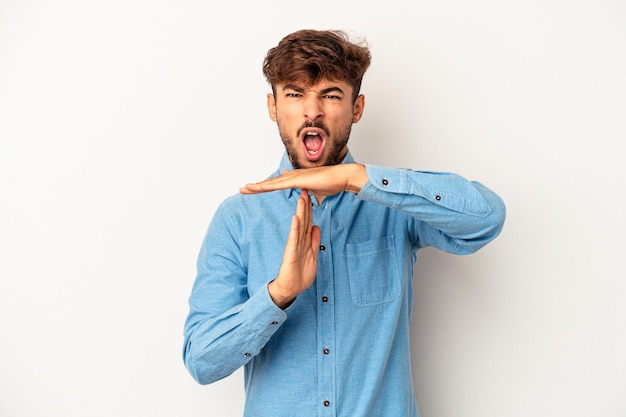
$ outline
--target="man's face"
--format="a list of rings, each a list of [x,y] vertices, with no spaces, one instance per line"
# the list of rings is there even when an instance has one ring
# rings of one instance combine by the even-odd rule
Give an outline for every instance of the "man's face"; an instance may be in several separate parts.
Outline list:
[[[295,83],[280,83],[275,86],[275,94],[268,94],[268,108],[271,119],[277,123],[280,135],[294,168],[305,168],[339,164],[345,156],[352,124],[358,122],[362,116],[364,105],[364,95],[359,95],[354,103],[352,99],[352,86],[346,82],[322,81],[312,86],[307,86]]]

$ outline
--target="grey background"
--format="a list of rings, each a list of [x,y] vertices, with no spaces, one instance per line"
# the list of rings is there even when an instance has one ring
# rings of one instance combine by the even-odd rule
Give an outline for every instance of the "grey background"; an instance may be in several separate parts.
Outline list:
[[[353,128],[351,148],[358,161],[398,167],[452,171],[483,182],[501,195],[507,203],[508,217],[503,234],[479,254],[459,258],[432,250],[423,251],[416,271],[412,347],[416,391],[423,417],[626,416],[626,335],[624,249],[626,194],[623,154],[626,106],[626,6],[620,1],[512,0],[443,1],[237,2],[114,0],[106,2],[1,0],[0,17],[0,415],[9,417],[162,416],[240,416],[243,402],[242,371],[210,386],[198,386],[181,364],[182,329],[201,239],[216,206],[245,182],[261,180],[276,168],[283,148],[265,107],[266,85],[261,73],[262,56],[286,34],[299,28],[341,28],[367,37],[374,57],[362,89],[367,101],[363,120]]]

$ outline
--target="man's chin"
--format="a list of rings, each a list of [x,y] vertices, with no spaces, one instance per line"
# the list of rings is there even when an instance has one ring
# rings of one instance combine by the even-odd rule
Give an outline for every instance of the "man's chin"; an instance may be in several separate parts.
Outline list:
[[[295,165],[294,166],[295,169],[301,169],[314,168],[322,166],[324,166],[324,164],[319,162],[313,162],[307,161],[304,163],[298,163]]]
[[[295,169],[308,168],[313,168],[327,165],[325,156],[315,160],[311,160],[303,156],[299,155],[296,158],[290,157],[292,164]]]

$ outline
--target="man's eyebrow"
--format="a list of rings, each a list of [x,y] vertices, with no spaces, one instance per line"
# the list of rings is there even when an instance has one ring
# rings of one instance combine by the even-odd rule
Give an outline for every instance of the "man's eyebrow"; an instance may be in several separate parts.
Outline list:
[[[298,86],[294,84],[285,84],[282,89],[283,91],[288,90],[292,90],[297,92],[302,93],[305,91],[304,88]]]
[[[332,87],[327,88],[320,91],[320,92],[321,95],[325,95],[332,92],[339,92],[340,94],[344,94],[343,90],[340,88],[336,86],[332,86]]]
[[[344,95],[344,91],[340,88],[336,86],[332,86],[327,88],[326,88],[318,92],[318,94],[323,95],[325,95],[332,92],[338,92]],[[285,84],[282,89],[283,91],[287,90],[291,90],[295,91],[299,93],[305,93],[306,91],[305,89],[294,84]]]

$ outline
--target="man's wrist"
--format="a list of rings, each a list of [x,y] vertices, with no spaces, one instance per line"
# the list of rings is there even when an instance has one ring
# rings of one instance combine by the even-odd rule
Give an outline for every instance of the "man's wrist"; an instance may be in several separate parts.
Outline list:
[[[367,174],[366,167],[361,164],[355,163],[350,165],[351,171],[348,178],[348,182],[346,191],[352,192],[358,194],[363,186],[370,180]]]
[[[284,310],[292,304],[296,297],[297,296],[292,296],[280,295],[280,291],[277,287],[277,284],[275,280],[272,280],[268,285],[268,290],[270,297],[276,306]]]

